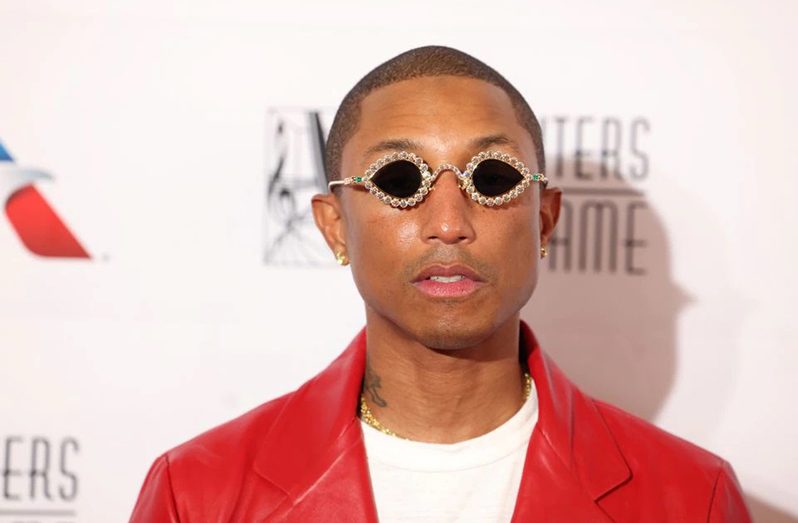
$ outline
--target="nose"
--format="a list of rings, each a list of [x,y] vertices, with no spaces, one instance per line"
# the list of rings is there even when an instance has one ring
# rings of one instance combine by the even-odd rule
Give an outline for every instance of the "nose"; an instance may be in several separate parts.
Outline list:
[[[440,173],[425,201],[419,206],[423,219],[422,234],[425,242],[440,242],[446,244],[469,243],[475,239],[475,232],[472,221],[473,204],[459,187],[457,177],[453,171],[449,170]]]

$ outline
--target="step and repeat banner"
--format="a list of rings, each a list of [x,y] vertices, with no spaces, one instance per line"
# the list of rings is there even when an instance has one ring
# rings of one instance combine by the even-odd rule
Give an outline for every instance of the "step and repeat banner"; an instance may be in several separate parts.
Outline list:
[[[364,310],[348,269],[339,267],[313,225],[309,197],[325,188],[319,159],[334,112],[343,95],[369,69],[404,50],[427,44],[451,45],[488,62],[518,87],[538,114],[544,129],[549,178],[565,192],[562,215],[538,289],[523,313],[546,349],[580,387],[727,458],[734,465],[758,522],[798,522],[798,421],[795,416],[798,328],[795,321],[798,206],[798,158],[793,151],[798,73],[791,51],[798,46],[797,4],[786,1],[618,2],[422,2],[376,5],[372,2],[0,1],[0,360],[0,522],[102,523],[127,520],[149,464],[160,452],[297,386],[327,365],[364,323]]]

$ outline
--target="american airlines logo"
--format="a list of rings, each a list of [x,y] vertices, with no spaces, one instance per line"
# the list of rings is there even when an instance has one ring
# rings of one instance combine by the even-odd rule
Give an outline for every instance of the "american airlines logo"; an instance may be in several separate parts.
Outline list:
[[[24,247],[31,253],[45,257],[70,258],[91,258],[87,252],[47,200],[36,188],[35,183],[44,180],[51,180],[52,176],[39,169],[23,167],[16,164],[4,146],[0,142],[0,199],[9,221]]]

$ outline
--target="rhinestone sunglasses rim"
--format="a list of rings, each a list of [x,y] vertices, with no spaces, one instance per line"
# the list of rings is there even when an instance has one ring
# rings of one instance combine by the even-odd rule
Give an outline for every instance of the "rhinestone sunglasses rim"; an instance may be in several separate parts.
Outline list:
[[[354,176],[328,182],[328,191],[337,186],[354,186],[361,185],[382,202],[396,208],[413,207],[422,201],[430,191],[433,183],[442,172],[449,170],[454,172],[462,189],[477,203],[490,207],[503,205],[517,198],[534,182],[541,182],[545,188],[549,179],[542,173],[531,173],[524,163],[508,153],[497,151],[483,151],[474,155],[467,164],[464,172],[452,163],[442,163],[431,173],[428,165],[420,156],[408,151],[398,151],[383,156],[370,164],[362,176]],[[419,168],[422,180],[418,190],[411,197],[399,198],[384,192],[371,180],[383,166],[399,161],[409,161]],[[496,196],[486,196],[477,190],[472,179],[472,175],[477,166],[486,160],[498,160],[516,169],[524,178],[506,192]]]

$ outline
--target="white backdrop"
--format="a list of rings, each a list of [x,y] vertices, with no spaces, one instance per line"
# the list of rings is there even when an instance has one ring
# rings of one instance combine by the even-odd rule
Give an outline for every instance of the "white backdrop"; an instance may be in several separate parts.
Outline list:
[[[798,522],[798,422],[795,408],[798,330],[794,321],[798,160],[792,149],[798,79],[794,57],[798,4],[792,1],[504,2],[431,2],[375,3],[309,2],[17,1],[0,1],[0,142],[12,161],[0,162],[0,190],[17,178],[21,167],[38,167],[52,177],[32,185],[91,256],[81,259],[37,255],[24,245],[17,230],[36,217],[15,218],[4,193],[0,219],[0,521],[126,521],[148,466],[159,452],[302,383],[332,360],[364,322],[363,308],[347,270],[334,267],[307,218],[307,196],[317,190],[315,122],[326,131],[333,109],[353,83],[375,65],[411,47],[433,43],[455,46],[493,65],[523,92],[544,122],[550,177],[566,190],[569,208],[538,291],[523,314],[554,357],[581,386],[731,460],[758,521]]]

